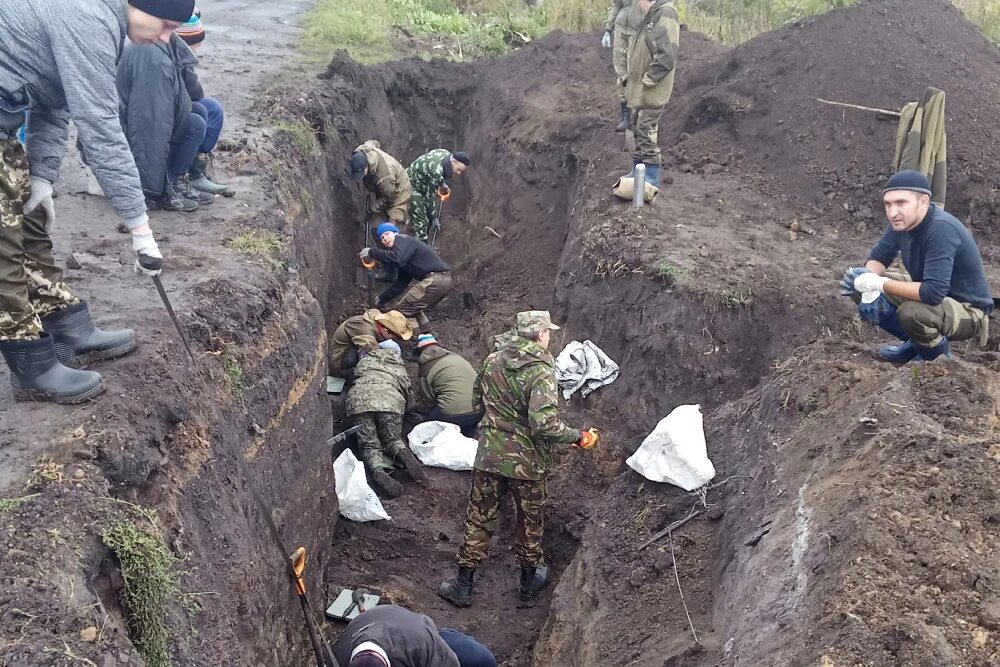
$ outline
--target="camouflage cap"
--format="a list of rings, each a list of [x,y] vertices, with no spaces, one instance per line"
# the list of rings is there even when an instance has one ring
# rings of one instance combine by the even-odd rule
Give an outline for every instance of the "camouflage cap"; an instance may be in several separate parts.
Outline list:
[[[375,322],[384,326],[405,341],[412,339],[413,331],[407,319],[403,314],[396,310],[392,310],[385,313],[379,313],[373,317]]]
[[[518,313],[516,317],[516,329],[520,332],[540,332],[547,329],[552,330],[559,330],[560,327],[552,323],[549,311],[524,311]]]

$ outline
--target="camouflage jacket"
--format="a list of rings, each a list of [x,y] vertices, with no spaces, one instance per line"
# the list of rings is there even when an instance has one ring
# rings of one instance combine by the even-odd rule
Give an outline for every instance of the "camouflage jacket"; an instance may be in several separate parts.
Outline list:
[[[557,415],[558,394],[552,354],[534,342],[519,336],[510,340],[503,348],[487,357],[476,381],[473,396],[473,405],[485,413],[475,464],[476,469],[517,479],[538,480],[546,476],[550,467],[553,446],[575,443],[580,439],[580,431],[565,424]]]
[[[348,416],[369,412],[386,412],[403,414],[409,406],[411,398],[410,379],[402,359],[394,351],[377,348],[360,360],[355,370],[355,380],[348,392],[346,404]]]
[[[406,168],[411,184],[414,193],[422,196],[429,201],[433,201],[436,196],[436,189],[446,182],[443,161],[451,156],[451,152],[445,149],[435,149],[418,157]]]

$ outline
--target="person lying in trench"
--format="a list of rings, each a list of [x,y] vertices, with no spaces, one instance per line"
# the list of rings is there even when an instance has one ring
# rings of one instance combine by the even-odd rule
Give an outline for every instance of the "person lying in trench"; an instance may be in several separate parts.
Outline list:
[[[473,404],[473,390],[477,373],[471,364],[462,356],[439,345],[436,337],[431,334],[421,334],[417,341],[419,369],[418,374],[418,398],[428,421],[440,421],[458,425],[464,437],[473,438],[484,413],[476,410]]]
[[[360,429],[358,435],[362,459],[369,469],[375,482],[388,497],[399,497],[403,492],[403,486],[392,477],[399,463],[405,467],[411,478],[421,483],[425,479],[421,464],[403,442],[403,415],[412,402],[410,379],[401,356],[400,346],[394,341],[387,339],[370,352],[364,352],[354,372],[354,383],[348,391],[346,404],[347,414]]]
[[[338,326],[331,337],[329,349],[329,361],[332,374],[346,379],[350,377],[360,358],[359,354],[370,352],[385,340],[408,341],[413,337],[413,332],[405,316],[395,309],[384,313],[374,308],[348,318]]]
[[[382,223],[377,228],[378,239],[385,248],[363,248],[358,255],[363,260],[370,258],[388,267],[397,267],[396,279],[376,300],[375,306],[383,306],[400,297],[394,308],[414,321],[410,324],[416,333],[428,332],[430,321],[425,312],[448,295],[452,287],[450,268],[431,247],[415,238],[400,233],[398,227],[391,223]]]
[[[891,176],[882,194],[889,225],[882,237],[872,249],[865,266],[846,269],[840,285],[842,294],[857,301],[860,318],[902,340],[901,344],[883,346],[877,353],[881,359],[903,365],[912,360],[930,361],[943,356],[950,358],[950,341],[978,338],[981,346],[987,341],[989,318],[994,304],[977,245],[969,230],[956,218],[931,201],[931,185],[924,173],[906,169]],[[888,268],[900,255],[907,275],[889,273]]]

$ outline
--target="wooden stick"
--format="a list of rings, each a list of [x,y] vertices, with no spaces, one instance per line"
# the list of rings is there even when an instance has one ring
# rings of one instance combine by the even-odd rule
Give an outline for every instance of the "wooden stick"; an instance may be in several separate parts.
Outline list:
[[[698,637],[685,601],[679,578],[678,568],[675,555],[674,545],[672,539],[672,533],[668,533],[669,541],[674,572],[680,598],[695,642],[700,645],[701,643]]]
[[[640,551],[662,538],[670,534],[675,530],[681,527],[700,514],[700,511],[696,510],[692,506],[692,510],[687,517],[673,523],[655,535],[638,547],[636,551]]]
[[[901,113],[900,112],[852,104],[827,100],[819,98],[813,98],[820,103],[831,105],[858,110],[878,113],[895,117],[900,117]]]
[[[489,226],[484,226],[484,229],[490,232],[499,239],[503,238],[501,234],[500,234],[493,228]]]

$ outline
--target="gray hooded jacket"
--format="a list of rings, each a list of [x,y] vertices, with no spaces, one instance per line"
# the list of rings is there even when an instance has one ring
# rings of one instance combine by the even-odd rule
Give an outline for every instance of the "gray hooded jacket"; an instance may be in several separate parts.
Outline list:
[[[0,0],[0,140],[12,139],[23,121],[23,111],[30,109],[27,149],[31,175],[53,182],[58,180],[67,142],[69,119],[75,123],[87,161],[118,214],[124,218],[134,218],[147,211],[134,161],[119,122],[119,107],[115,81],[116,67],[127,31],[127,0]]]

